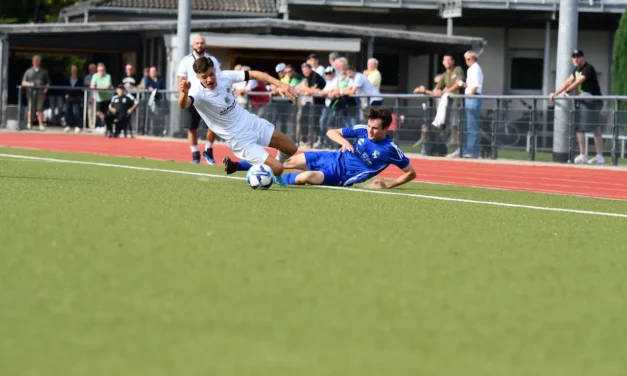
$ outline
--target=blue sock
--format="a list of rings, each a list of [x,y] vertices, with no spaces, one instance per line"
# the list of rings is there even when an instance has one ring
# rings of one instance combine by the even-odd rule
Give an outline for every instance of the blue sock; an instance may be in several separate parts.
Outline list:
[[[297,183],[295,182],[297,175],[298,177],[299,173],[286,173],[288,174],[283,174],[283,176],[284,180],[287,185],[294,185]]]
[[[245,161],[239,161],[241,162],[237,162],[237,171],[248,171],[252,166],[251,164]]]

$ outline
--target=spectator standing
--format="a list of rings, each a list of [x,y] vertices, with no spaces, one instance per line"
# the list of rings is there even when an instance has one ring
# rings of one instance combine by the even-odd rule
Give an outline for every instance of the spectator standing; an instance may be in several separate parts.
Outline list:
[[[48,71],[41,67],[41,58],[39,55],[35,55],[32,59],[32,67],[27,70],[24,75],[22,81],[22,86],[26,86],[26,93],[28,100],[28,115],[27,128],[31,130],[31,123],[36,112],[39,125],[39,129],[43,131],[46,129],[44,125],[43,116],[45,98],[48,88],[40,88],[44,86],[49,86],[50,82]],[[39,88],[29,88],[34,86]]]
[[[482,103],[481,99],[475,98],[471,96],[481,95],[482,91],[484,76],[481,68],[478,62],[477,54],[473,51],[467,51],[464,56],[466,63],[469,67],[467,71],[467,80],[463,85],[466,95],[472,98],[465,98],[465,111],[467,128],[464,139],[464,147],[462,151],[464,158],[478,158],[480,150],[480,111]]]
[[[584,54],[582,50],[576,48],[571,55],[573,64],[575,67],[573,72],[557,91],[549,96],[552,101],[555,96],[572,91],[581,98],[587,98],[579,100],[580,109],[578,118],[576,124],[576,133],[578,141],[580,154],[574,161],[575,165],[584,163],[604,165],[602,132],[599,118],[600,112],[603,107],[603,101],[599,100],[595,100],[589,97],[602,95],[595,68],[585,60]],[[595,147],[597,153],[596,157],[588,161],[585,152],[585,132],[593,132]]]
[[[84,90],[67,90],[65,94],[65,119],[66,125],[64,129],[65,132],[69,132],[72,126],[74,127],[75,133],[80,133],[83,121],[83,114],[82,109],[84,98]],[[78,76],[78,69],[76,65],[72,65],[69,79],[67,81],[64,86],[68,86],[72,88],[81,88],[85,87],[84,82],[85,81]]]
[[[465,80],[465,74],[462,68],[456,64],[452,55],[446,54],[443,58],[442,63],[446,71],[438,76],[433,91],[427,90],[422,86],[415,89],[413,93],[432,95],[437,98],[447,93],[456,94],[461,94],[461,85]],[[448,116],[447,123],[451,125],[452,129],[452,137],[457,146],[455,151],[447,155],[448,158],[460,157],[459,126],[461,109],[463,104],[461,99],[457,99],[453,102],[455,106],[447,112]],[[423,129],[423,134],[420,140],[413,147],[423,144],[425,140],[425,134]]]
[[[243,82],[238,84],[245,84],[242,86],[238,86],[235,92],[238,98],[244,98],[250,92],[269,92],[264,84],[252,79],[247,82]],[[250,95],[246,102],[250,102],[251,109],[258,117],[263,117],[263,106],[269,102],[270,98],[268,95]],[[249,71],[252,69],[248,66],[243,66],[241,70],[245,71]]]
[[[317,93],[324,95],[325,106],[322,111],[322,114],[320,118],[320,125],[319,138],[313,146],[315,148],[320,148],[326,145],[330,145],[330,141],[326,137],[326,133],[329,128],[333,127],[335,122],[334,109],[332,105],[334,94],[337,87],[337,81],[334,66],[329,66],[325,69],[326,81],[326,85],[322,90],[318,90]]]
[[[155,120],[162,112],[162,108],[164,103],[163,94],[159,92],[166,89],[165,82],[158,74],[157,68],[153,66],[149,71],[149,76],[145,80],[146,89],[151,92],[148,105],[151,110],[153,115],[150,120],[150,125],[148,133],[154,135],[154,126]],[[165,124],[167,124],[167,120],[162,123],[165,131]]]
[[[315,131],[313,125],[315,120],[318,126],[319,122],[325,103],[325,99],[322,97],[311,97],[319,91],[323,89],[326,85],[326,80],[314,70],[307,62],[301,64],[301,70],[305,79],[298,86],[299,92],[303,94],[310,99],[307,103],[304,103],[302,109],[306,119],[306,123],[310,129],[309,134],[313,134],[313,138],[311,138],[310,142],[313,147],[314,140],[318,140],[317,129]],[[298,128],[296,133],[299,133]],[[309,139],[308,135],[306,138]]]
[[[146,89],[146,79],[149,75],[150,68],[149,67],[145,67],[143,71],[143,75],[141,80],[139,84],[138,83],[137,88],[144,89]]]
[[[374,86],[363,74],[356,72],[354,68],[349,66],[347,69],[347,75],[351,81],[348,89],[344,93],[347,95],[354,95],[362,97],[367,97],[369,102],[369,106],[381,106],[383,103],[383,98],[379,96],[382,94]]]
[[[342,56],[334,61],[337,79],[335,81],[337,84],[335,92],[335,97],[339,99],[333,103],[337,115],[339,112],[342,119],[342,127],[351,127],[357,123],[359,118],[359,105],[356,98],[350,96],[345,93],[349,88],[352,80],[347,74],[348,64],[348,60]]]
[[[134,69],[133,65],[129,64],[128,63],[125,67],[125,76],[122,80],[122,84],[123,84],[126,91],[136,89],[137,85],[136,78],[135,80],[134,73]],[[135,97],[127,92],[126,92],[126,96]]]
[[[334,68],[336,76],[337,76],[342,73],[340,69],[337,68],[336,64],[336,60],[340,58],[340,54],[337,52],[331,52],[329,55],[329,62],[330,66]]]
[[[93,129],[95,125],[95,118],[93,110],[94,110],[93,105],[93,93],[90,91],[89,96],[87,112],[87,122],[89,129]],[[87,89],[91,87],[91,82],[93,75],[97,73],[97,68],[96,64],[91,63],[88,68],[88,73],[85,77],[84,81],[84,85]]]
[[[373,58],[369,58],[367,62],[367,69],[363,73],[376,89],[380,91],[381,82],[382,78],[381,74],[378,68],[379,63],[377,59]]]
[[[314,53],[313,53],[309,55],[307,60],[306,63],[310,66],[312,70],[316,72],[319,76],[324,78],[325,74],[325,68],[319,64],[319,57]]]
[[[50,118],[50,123],[54,125],[61,125],[61,116],[63,111],[64,103],[64,99],[65,91],[61,89],[50,89],[48,93],[48,97],[50,106],[51,113]],[[59,87],[60,86],[65,86],[67,83],[67,79],[61,71],[60,67],[55,64],[52,69],[52,73],[50,76],[50,85]]]
[[[99,90],[94,93],[94,98],[96,102],[96,114],[101,123],[99,127],[99,132],[104,134],[105,130],[104,124],[104,117],[108,110],[108,106],[113,96],[113,93],[106,91]],[[98,63],[97,68],[97,73],[91,78],[91,89],[112,89],[112,83],[111,76],[106,71],[104,63]]]

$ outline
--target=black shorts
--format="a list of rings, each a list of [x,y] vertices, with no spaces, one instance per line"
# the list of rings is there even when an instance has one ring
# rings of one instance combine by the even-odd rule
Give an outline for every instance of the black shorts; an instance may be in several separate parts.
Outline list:
[[[191,129],[198,129],[201,119],[201,118],[198,112],[194,106],[193,105],[188,108],[190,115],[190,123],[188,128]]]
[[[105,114],[107,114],[109,105],[111,103],[108,101],[101,101],[96,103],[96,111]]]

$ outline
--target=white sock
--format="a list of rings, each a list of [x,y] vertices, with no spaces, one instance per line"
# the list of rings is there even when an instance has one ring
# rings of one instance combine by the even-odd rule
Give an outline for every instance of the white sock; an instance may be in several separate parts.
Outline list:
[[[205,145],[205,150],[211,149],[212,147],[212,142],[208,141],[207,141]]]
[[[288,159],[292,156],[285,153],[279,151],[278,155],[277,155],[276,159],[280,161],[282,165],[287,159]]]
[[[190,146],[191,151],[194,152],[198,152],[199,150],[198,151],[198,146],[196,145],[192,145],[194,146]]]

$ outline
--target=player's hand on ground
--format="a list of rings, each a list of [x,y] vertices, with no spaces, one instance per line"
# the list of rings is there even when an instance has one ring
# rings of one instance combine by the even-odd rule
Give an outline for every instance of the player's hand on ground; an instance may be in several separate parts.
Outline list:
[[[185,94],[187,94],[189,90],[191,87],[191,82],[183,80],[179,84],[179,91]]]
[[[371,183],[370,188],[377,189],[387,189],[388,187],[386,183],[382,180],[376,180]]]
[[[348,151],[352,153],[354,153],[354,149],[352,145],[348,142],[344,143],[346,144],[343,144],[341,149],[340,150],[341,152],[345,152]]]

